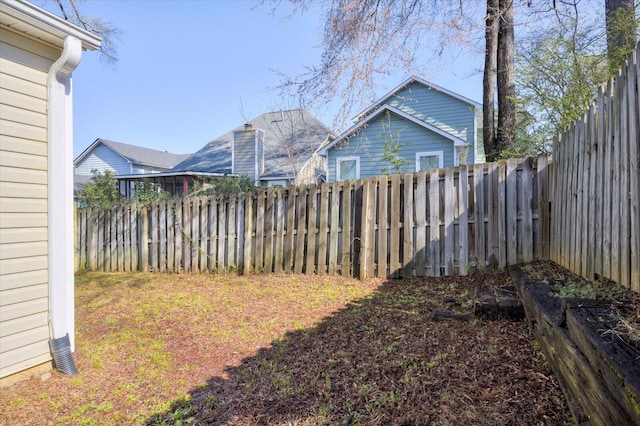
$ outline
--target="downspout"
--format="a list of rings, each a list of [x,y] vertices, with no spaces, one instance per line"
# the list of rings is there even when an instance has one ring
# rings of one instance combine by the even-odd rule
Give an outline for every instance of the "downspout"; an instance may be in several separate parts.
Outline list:
[[[80,40],[72,36],[66,36],[61,56],[51,67],[48,74],[48,134],[47,138],[48,152],[48,249],[49,309],[50,345],[56,369],[68,374],[77,374],[71,353],[74,347],[74,315],[73,224],[73,175],[71,166],[73,162],[72,91],[71,74],[81,59],[82,47]]]

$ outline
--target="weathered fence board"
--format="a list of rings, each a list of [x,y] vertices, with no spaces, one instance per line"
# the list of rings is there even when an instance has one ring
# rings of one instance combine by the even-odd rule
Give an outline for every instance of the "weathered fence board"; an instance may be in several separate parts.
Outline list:
[[[415,208],[416,222],[415,226],[416,230],[415,247],[415,267],[417,276],[426,276],[427,234],[427,199],[428,195],[427,188],[427,175],[426,171],[418,172],[417,179],[415,201]],[[385,207],[381,209],[386,213],[386,190],[381,192],[385,194],[385,198],[380,197],[380,204],[385,203]],[[384,251],[386,254],[387,248],[385,243]],[[386,215],[384,223],[386,224]],[[384,233],[386,236],[386,228]],[[382,252],[382,244],[381,249]]]
[[[512,160],[489,164],[429,171],[299,187],[259,189],[253,193],[230,197],[192,197],[155,202],[143,209],[132,206],[109,212],[96,213],[88,209],[78,209],[78,239],[81,266],[101,270],[143,270],[157,272],[197,273],[236,270],[241,273],[337,273],[365,278],[374,276],[393,277],[464,275],[474,270],[497,267],[532,259],[542,250],[538,245],[548,245],[549,219],[545,229],[539,229],[549,200],[539,200],[540,194],[547,194],[549,161],[546,156],[524,162]]]
[[[553,148],[553,186],[550,243],[550,258],[576,273],[591,279],[600,276],[610,279],[640,293],[640,213],[638,208],[639,200],[640,174],[638,168],[640,160],[640,139],[638,131],[640,124],[639,68],[638,57],[639,47],[634,51],[618,74],[599,89],[596,104],[576,123],[556,138]]]
[[[331,184],[330,201],[329,203],[331,211],[330,213],[329,242],[328,267],[328,274],[334,274],[336,270],[339,246],[338,247],[339,229],[339,208],[340,206],[338,194],[339,189],[337,181]]]
[[[468,275],[469,261],[469,222],[468,201],[469,197],[468,170],[467,166],[461,166],[459,176],[458,206],[459,208],[458,216],[459,230],[458,232],[459,236],[457,249],[459,258],[459,275],[464,276]]]
[[[315,260],[316,254],[319,244],[318,240],[322,238],[319,236],[317,224],[318,208],[318,195],[315,187],[311,186],[308,190],[307,203],[307,215],[308,221],[306,242],[305,271],[309,274],[321,272],[315,268]],[[325,238],[323,249],[326,249],[326,240]],[[325,231],[326,229],[326,222],[325,224]]]
[[[352,276],[352,244],[353,240],[352,229],[352,205],[353,187],[351,181],[341,183],[340,203],[342,207],[341,227],[342,241],[341,247],[342,251],[340,271],[343,276]]]

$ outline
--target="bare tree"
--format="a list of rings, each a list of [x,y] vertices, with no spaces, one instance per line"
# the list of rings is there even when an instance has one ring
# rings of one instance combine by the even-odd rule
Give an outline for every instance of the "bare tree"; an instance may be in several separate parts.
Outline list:
[[[98,17],[92,17],[84,15],[78,6],[78,0],[56,0],[62,16],[66,20],[84,29],[101,37],[102,41],[100,49],[102,63],[108,66],[114,66],[118,60],[117,42],[122,32],[118,27],[103,19]]]
[[[343,101],[338,120],[342,120],[355,105],[372,100],[378,79],[400,69],[408,73],[420,67],[420,58],[428,63],[440,57],[450,48],[459,48],[470,42],[483,23],[486,43],[483,105],[485,149],[491,159],[497,158],[501,150],[511,147],[515,137],[514,16],[514,0],[498,0],[455,2],[440,0],[336,0],[326,4],[322,57],[319,65],[307,68],[305,73],[295,78],[284,76],[284,87],[296,86],[300,97],[308,96],[328,102],[340,97]],[[310,7],[311,0],[290,0],[296,7],[296,11],[307,11]],[[498,121],[497,132],[494,123],[494,90],[497,75]],[[481,5],[486,5],[486,15],[478,12]]]
[[[329,103],[340,97],[342,102],[335,125],[339,126],[353,109],[374,100],[381,79],[398,70],[410,73],[418,68],[437,63],[452,48],[458,48],[462,45],[470,45],[472,30],[478,28],[478,22],[468,16],[479,16],[477,7],[482,1],[452,2],[448,0],[337,0],[330,2],[316,3],[312,0],[289,0],[294,6],[294,13],[303,13],[314,7],[323,8],[325,18],[322,45],[323,50],[319,65],[308,66],[300,76],[282,75],[283,87],[288,90],[294,89],[305,105],[311,102]],[[262,0],[270,3],[278,5],[280,0]]]
[[[305,109],[294,105],[291,97],[280,99],[278,104],[267,108],[272,112],[264,113],[250,121],[243,110],[242,112],[246,122],[266,132],[262,145],[266,167],[271,174],[275,173],[297,184],[316,182],[317,174],[315,170],[317,168],[319,173],[325,173],[324,160],[317,156],[316,152],[320,146],[331,134],[331,130]],[[303,171],[303,167],[309,167],[308,171]]]

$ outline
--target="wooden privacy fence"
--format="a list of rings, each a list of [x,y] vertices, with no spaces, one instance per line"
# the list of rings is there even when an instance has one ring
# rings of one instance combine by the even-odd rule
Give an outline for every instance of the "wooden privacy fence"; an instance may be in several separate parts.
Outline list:
[[[535,159],[516,160],[415,173],[297,187],[264,188],[252,193],[229,198],[195,197],[156,202],[147,208],[125,205],[111,211],[97,212],[87,208],[77,210],[77,267],[105,271],[204,272],[236,271],[242,273],[268,273],[339,274],[360,277],[393,277],[466,275],[470,270],[504,266],[549,256],[549,157],[541,156]]]
[[[553,203],[551,235],[551,260],[591,280],[597,275],[608,278],[640,293],[640,170],[640,65],[638,59],[640,48],[636,48],[618,75],[599,90],[597,103],[591,106],[589,112],[572,127],[558,136],[554,143],[553,152],[555,175],[553,186]]]

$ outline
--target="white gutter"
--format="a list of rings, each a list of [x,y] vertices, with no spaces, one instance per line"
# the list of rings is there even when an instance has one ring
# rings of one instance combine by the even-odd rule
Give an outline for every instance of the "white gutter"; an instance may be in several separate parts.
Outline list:
[[[57,16],[25,0],[0,0],[0,21],[17,32],[23,32],[44,42],[59,46],[61,41],[69,35],[81,40],[84,49],[93,50],[100,48],[101,42],[101,38],[98,36],[80,28]]]
[[[73,236],[74,232],[73,203],[73,168],[72,82],[71,74],[80,61],[82,50],[82,43],[77,37],[67,36],[64,41],[64,46],[61,56],[51,67],[48,74],[48,216],[49,288],[49,322],[53,340],[69,334],[72,352],[74,347],[74,301]]]

